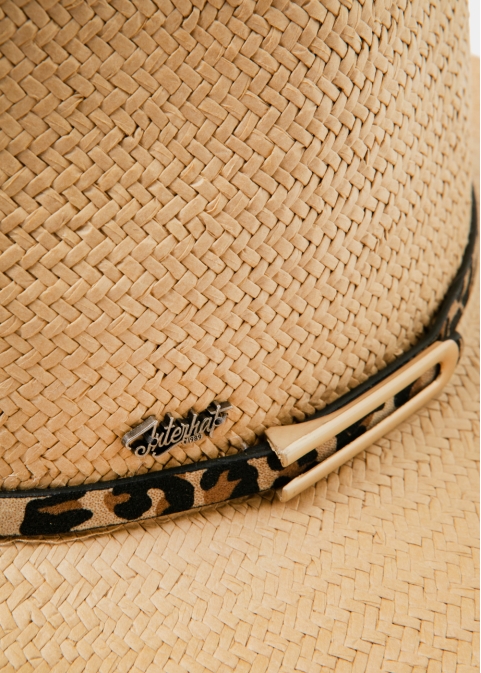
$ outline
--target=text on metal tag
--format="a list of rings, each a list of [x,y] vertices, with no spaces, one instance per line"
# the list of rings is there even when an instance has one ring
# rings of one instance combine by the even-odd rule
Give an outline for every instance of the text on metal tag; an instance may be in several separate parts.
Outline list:
[[[205,435],[210,436],[214,430],[225,422],[228,412],[233,406],[228,402],[213,402],[206,410],[198,414],[191,410],[185,419],[176,419],[168,412],[161,423],[152,415],[124,435],[121,443],[139,456],[150,454],[157,456],[178,445],[192,443],[198,441]]]

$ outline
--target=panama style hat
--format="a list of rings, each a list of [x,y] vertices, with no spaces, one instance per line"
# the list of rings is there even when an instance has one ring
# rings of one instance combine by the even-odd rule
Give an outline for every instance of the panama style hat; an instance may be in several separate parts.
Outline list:
[[[476,263],[477,229],[472,150],[479,145],[469,55],[467,3],[463,2],[320,0],[194,0],[9,0],[0,3],[0,425],[0,671],[29,671],[329,671],[475,671],[475,568],[478,428]]]

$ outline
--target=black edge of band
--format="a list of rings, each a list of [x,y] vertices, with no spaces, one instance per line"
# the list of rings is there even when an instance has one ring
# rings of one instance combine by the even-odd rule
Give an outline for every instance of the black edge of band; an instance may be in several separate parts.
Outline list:
[[[237,462],[243,462],[248,458],[261,458],[272,452],[267,442],[264,441],[238,454],[193,463],[186,465],[156,471],[129,477],[121,477],[115,480],[96,482],[92,484],[85,484],[42,489],[37,489],[6,491],[0,491],[0,498],[33,498],[48,497],[58,494],[66,494],[73,495],[80,494],[84,495],[86,491],[107,490],[121,484],[123,486],[138,485],[149,483],[154,487],[156,481],[164,480],[166,476],[174,476],[196,471],[200,469],[205,470],[219,465],[219,461],[228,461],[230,467]]]

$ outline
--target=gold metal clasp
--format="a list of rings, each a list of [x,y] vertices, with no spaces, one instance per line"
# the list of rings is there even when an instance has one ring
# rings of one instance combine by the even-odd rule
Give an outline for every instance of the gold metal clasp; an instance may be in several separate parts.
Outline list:
[[[281,501],[286,502],[321,479],[379,439],[421,408],[430,400],[439,394],[452,376],[459,357],[459,346],[453,339],[435,343],[386,379],[343,408],[323,417],[299,424],[269,428],[266,432],[269,443],[285,468],[312,450],[316,449],[377,409],[436,365],[440,365],[440,371],[436,379],[404,404],[348,445],[333,454],[307,472],[293,479],[277,493]]]

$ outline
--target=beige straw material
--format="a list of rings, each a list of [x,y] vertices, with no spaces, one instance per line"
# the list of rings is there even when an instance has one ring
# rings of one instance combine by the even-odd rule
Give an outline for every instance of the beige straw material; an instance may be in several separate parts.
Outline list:
[[[135,525],[109,534],[56,544],[16,542],[0,547],[0,671],[7,672],[125,673],[291,673],[298,671],[313,673],[477,673],[479,623],[476,610],[478,578],[479,422],[479,289],[470,301],[461,326],[466,341],[460,364],[442,396],[377,444],[297,498],[285,504],[267,496],[189,515],[164,524]],[[471,138],[480,138],[475,114]]]
[[[469,229],[471,174],[468,123],[470,93],[467,1],[416,0],[297,0],[210,0],[111,0],[7,0],[0,2],[0,322],[0,447],[0,487],[11,489],[95,482],[238,451],[272,425],[299,420],[352,388],[410,348],[434,314],[459,265]],[[227,424],[212,437],[157,458],[136,456],[120,444],[120,437],[144,417],[204,410],[213,399],[234,404]]]
[[[185,516],[168,523],[131,526],[109,534],[56,544],[16,542],[0,547],[0,671],[5,672],[85,673],[292,673],[296,671],[315,673],[477,673],[478,630],[477,612],[478,492],[478,298],[472,297],[462,327],[467,339],[462,359],[444,394],[397,430],[320,483],[285,505],[268,496]]]

